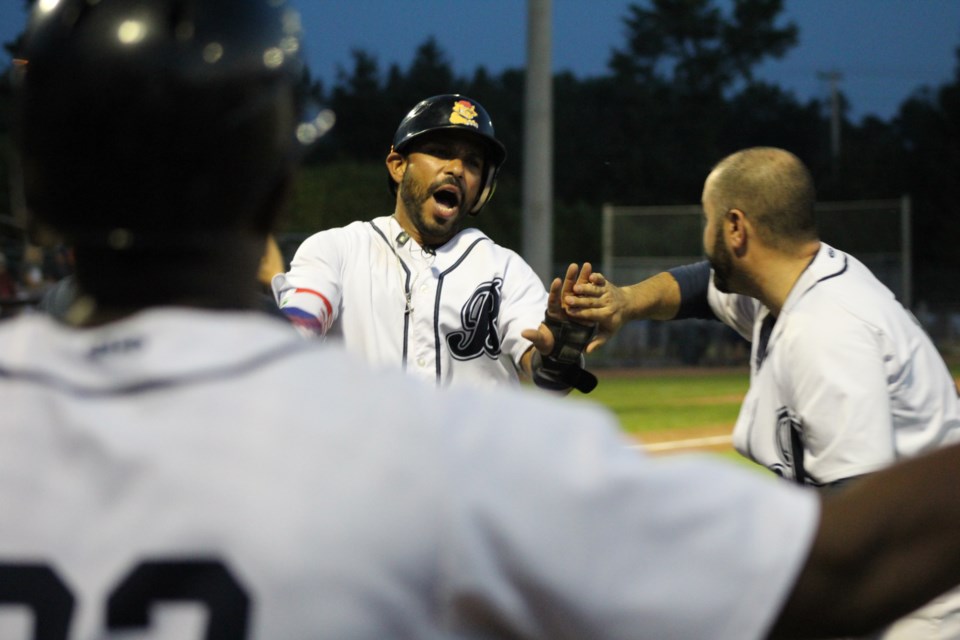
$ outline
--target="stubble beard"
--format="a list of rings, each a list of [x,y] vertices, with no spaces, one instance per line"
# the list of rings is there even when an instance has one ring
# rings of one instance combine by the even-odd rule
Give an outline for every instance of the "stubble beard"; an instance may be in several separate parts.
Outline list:
[[[443,181],[426,186],[420,187],[406,171],[399,186],[401,200],[411,222],[416,229],[420,237],[422,247],[440,247],[456,235],[464,226],[466,219],[467,207],[466,202],[461,202],[456,218],[451,219],[448,225],[429,225],[424,207],[432,198],[433,190],[447,183]]]
[[[731,253],[723,242],[722,229],[718,226],[714,239],[712,250],[707,256],[708,260],[713,271],[713,279],[714,285],[718,291],[725,293],[732,293],[729,282],[733,269],[733,263]]]

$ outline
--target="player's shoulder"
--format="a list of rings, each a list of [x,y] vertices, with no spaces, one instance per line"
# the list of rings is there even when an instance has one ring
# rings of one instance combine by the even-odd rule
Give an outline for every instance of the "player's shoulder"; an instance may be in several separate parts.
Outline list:
[[[906,317],[902,305],[890,290],[886,287],[866,268],[855,268],[841,277],[825,279],[804,291],[795,304],[790,306],[788,313],[798,320],[802,319],[808,325],[835,331],[845,324],[857,324],[880,325]]]
[[[349,353],[320,351],[300,358],[290,370],[275,372],[286,382],[268,386],[285,389],[281,400],[274,402],[278,416],[283,416],[285,438],[311,443],[319,438],[327,448],[333,443],[352,447],[361,444],[390,452],[390,459],[416,460],[441,474],[469,467],[478,471],[493,459],[504,472],[516,464],[535,465],[546,456],[575,455],[583,443],[596,438],[617,441],[621,436],[612,413],[597,404],[556,398],[524,388],[477,389],[470,387],[439,388],[400,371],[374,368]]]
[[[350,252],[360,245],[367,245],[378,242],[385,241],[389,217],[382,217],[369,220],[356,220],[342,226],[327,228],[305,237],[298,250],[312,253],[318,250],[328,252],[338,250]]]
[[[380,217],[368,220],[355,220],[347,224],[342,226],[325,229],[314,234],[310,237],[323,237],[366,236],[372,234],[382,235],[389,226],[389,217]]]
[[[858,303],[850,298],[846,298],[830,287],[825,286],[809,290],[796,304],[782,310],[777,323],[783,326],[784,339],[825,347],[837,340],[844,340],[843,336],[849,336],[851,331],[868,330],[871,323],[867,315],[873,312],[863,308],[858,309]]]
[[[481,390],[466,388],[440,390],[430,417],[436,422],[437,432],[447,443],[446,448],[451,455],[462,458],[462,464],[469,464],[468,459],[493,460],[526,460],[529,465],[544,456],[574,455],[585,442],[616,442],[618,447],[625,442],[615,417],[606,407],[594,402],[572,398],[562,398],[524,387],[499,388]]]
[[[777,322],[777,341],[782,351],[790,356],[783,362],[790,362],[791,366],[812,368],[836,366],[840,362],[837,355],[858,352],[863,348],[871,349],[877,344],[878,336],[890,333],[900,321],[893,315],[896,311],[875,296],[860,297],[846,289],[829,286],[823,286],[812,290],[792,308],[783,312]]]
[[[9,362],[19,354],[28,356],[26,346],[33,344],[48,344],[50,335],[57,331],[60,324],[49,315],[45,313],[27,311],[17,316],[0,321],[0,367]]]
[[[483,231],[475,227],[466,227],[459,231],[445,246],[453,250],[461,250],[481,242],[486,247],[493,247],[497,244]]]
[[[785,304],[785,312],[806,316],[809,322],[815,324],[834,321],[840,316],[847,315],[864,320],[900,306],[891,290],[884,285],[863,263],[853,256],[823,243],[820,250],[794,286]]]
[[[873,298],[888,299],[893,297],[892,292],[876,276],[873,272],[854,256],[834,248],[824,243],[816,256],[798,281],[797,287],[800,295],[805,296],[812,292],[816,298],[822,300],[836,299],[834,300]]]
[[[525,260],[516,251],[498,243],[480,229],[473,227],[469,227],[464,229],[447,245],[451,253],[460,254],[467,252],[471,255],[476,256],[482,255],[494,260],[505,263],[521,263],[526,264]]]

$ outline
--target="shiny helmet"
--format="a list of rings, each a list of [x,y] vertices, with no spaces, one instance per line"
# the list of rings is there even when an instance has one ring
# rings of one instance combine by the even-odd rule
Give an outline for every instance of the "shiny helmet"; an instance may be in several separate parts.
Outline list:
[[[459,94],[445,94],[427,98],[419,103],[403,118],[394,135],[392,148],[402,154],[412,141],[427,133],[443,130],[455,130],[466,131],[479,137],[486,147],[484,172],[478,197],[469,210],[474,216],[491,198],[495,189],[497,176],[506,156],[506,148],[496,137],[492,120],[482,105],[470,98]],[[391,190],[395,192],[396,185],[391,178],[390,182]]]
[[[262,232],[272,221],[267,210],[307,146],[332,122],[329,112],[306,115],[301,94],[303,71],[299,15],[282,0],[51,0],[35,3],[12,70],[13,102],[13,138],[22,173],[25,202],[31,218],[72,243],[128,249],[132,243],[175,244],[219,233],[252,229]]]

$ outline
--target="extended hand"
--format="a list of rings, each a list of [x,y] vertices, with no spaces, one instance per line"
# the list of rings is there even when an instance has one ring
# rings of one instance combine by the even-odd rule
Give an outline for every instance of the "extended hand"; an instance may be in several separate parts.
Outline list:
[[[522,335],[534,344],[524,355],[521,364],[537,386],[566,393],[572,387],[589,394],[597,384],[597,377],[584,369],[583,352],[595,334],[596,324],[573,320],[564,310],[562,300],[564,294],[571,293],[577,281],[579,269],[576,264],[570,264],[563,281],[557,278],[551,283],[544,320],[537,329],[523,330]]]
[[[576,264],[569,264],[564,279],[555,278],[551,284],[548,297],[547,316],[558,321],[574,321],[591,326],[594,322],[586,318],[576,318],[567,313],[563,300],[567,295],[572,295],[577,284],[587,284],[588,271],[585,275]],[[554,349],[554,339],[553,334],[545,324],[541,323],[537,329],[524,329],[521,334],[525,339],[530,340],[541,354],[547,355]]]
[[[625,312],[627,305],[627,297],[623,289],[611,283],[599,272],[594,272],[590,263],[586,261],[581,268],[577,269],[576,265],[569,265],[565,282],[571,285],[563,289],[562,303],[566,316],[574,320],[585,324],[596,323],[598,327],[598,335],[588,346],[586,352],[591,353],[605,343],[624,323],[627,319]]]

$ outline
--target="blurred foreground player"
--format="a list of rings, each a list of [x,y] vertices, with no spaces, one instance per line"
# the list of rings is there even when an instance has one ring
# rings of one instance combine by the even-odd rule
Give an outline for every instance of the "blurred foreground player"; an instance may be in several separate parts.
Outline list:
[[[952,448],[873,475],[833,499],[708,459],[648,460],[627,448],[610,416],[595,407],[501,390],[494,397],[461,389],[441,393],[400,374],[374,373],[337,349],[303,341],[288,323],[259,312],[255,271],[299,155],[297,16],[277,0],[63,0],[37,4],[15,79],[14,138],[23,162],[27,203],[37,225],[48,225],[75,247],[79,296],[68,325],[41,314],[12,319],[0,329],[0,637],[225,639],[529,637],[533,638],[706,638],[819,637],[874,629],[960,581],[960,449]],[[304,396],[320,411],[303,411]]]

